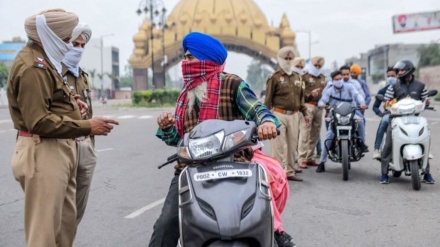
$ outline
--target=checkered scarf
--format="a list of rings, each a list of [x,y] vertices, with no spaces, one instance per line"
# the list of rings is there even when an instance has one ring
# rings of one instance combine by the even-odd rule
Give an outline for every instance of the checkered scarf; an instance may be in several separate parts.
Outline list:
[[[221,84],[220,74],[223,70],[224,66],[211,61],[182,61],[182,69],[184,81],[184,87],[177,100],[176,111],[175,110],[176,126],[179,134],[182,138],[184,134],[184,118],[188,103],[187,93],[201,84],[206,81],[207,82],[207,94],[201,103],[198,122],[201,122],[208,119],[217,119],[218,115]]]

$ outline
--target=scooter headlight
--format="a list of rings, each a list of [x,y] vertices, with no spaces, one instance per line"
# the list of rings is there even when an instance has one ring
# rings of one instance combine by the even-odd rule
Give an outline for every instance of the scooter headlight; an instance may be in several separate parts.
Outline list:
[[[190,138],[188,147],[191,158],[192,156],[194,159],[207,158],[208,158],[215,155],[220,152],[224,137],[224,131],[220,131],[210,136],[202,138],[196,139],[191,139]]]
[[[247,132],[247,130],[242,130],[233,133],[225,137],[224,145],[223,146],[222,150],[225,151],[229,150],[235,146],[239,144],[245,139]]]
[[[338,113],[336,113],[336,117],[338,121],[338,124],[345,125],[346,125],[350,123],[350,119],[352,115],[352,113],[349,114],[345,116],[342,116]]]

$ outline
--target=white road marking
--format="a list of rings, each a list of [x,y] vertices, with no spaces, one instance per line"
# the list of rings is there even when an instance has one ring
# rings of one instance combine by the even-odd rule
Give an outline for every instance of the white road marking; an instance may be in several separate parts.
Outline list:
[[[140,208],[141,209],[135,211],[129,215],[125,216],[126,219],[132,219],[155,207],[160,205],[164,203],[165,199],[166,198],[162,198],[162,199],[156,201],[145,206],[146,207]]]
[[[435,125],[439,123],[440,122],[432,122],[431,125]]]
[[[0,120],[0,123],[8,123],[13,121],[10,119],[6,119],[8,120]]]
[[[114,149],[112,148],[108,148],[104,149],[100,149],[96,151],[98,152],[101,152],[110,151]]]
[[[119,119],[128,119],[135,118],[135,116],[133,115],[126,115],[117,117]]]
[[[147,115],[143,116],[138,117],[138,119],[148,119],[153,118],[153,116]]]

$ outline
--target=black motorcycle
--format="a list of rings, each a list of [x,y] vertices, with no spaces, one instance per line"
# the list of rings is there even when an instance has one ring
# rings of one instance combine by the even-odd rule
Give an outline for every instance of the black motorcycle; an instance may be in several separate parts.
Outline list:
[[[158,168],[177,160],[188,165],[182,172],[179,179],[179,213],[180,235],[179,246],[186,247],[218,247],[222,246],[245,247],[269,247],[274,245],[273,224],[273,214],[268,180],[264,169],[256,163],[234,161],[234,154],[257,144],[256,124],[252,122],[241,120],[232,121],[212,120],[206,120],[198,125],[190,132],[184,135],[177,148],[177,154],[168,158],[168,162]]]
[[[351,162],[359,161],[364,155],[365,145],[359,136],[358,129],[358,123],[355,118],[355,112],[358,108],[352,106],[352,104],[347,102],[341,102],[334,108],[329,109],[332,115],[330,127],[335,135],[334,139],[329,139],[325,140],[325,147],[330,159],[334,162],[342,163],[343,173],[343,180],[346,181],[349,177],[349,171],[351,168]]]

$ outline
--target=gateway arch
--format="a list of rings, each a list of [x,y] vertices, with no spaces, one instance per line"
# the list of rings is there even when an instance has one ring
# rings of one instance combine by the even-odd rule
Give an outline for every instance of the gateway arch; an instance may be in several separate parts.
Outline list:
[[[128,61],[133,68],[134,86],[135,91],[148,89],[148,72],[151,67],[154,74],[154,80],[153,84],[155,88],[165,88],[165,71],[177,64],[183,59],[183,52],[181,47],[182,39],[187,33],[196,31],[211,35],[219,39],[229,51],[245,54],[273,67],[277,65],[276,54],[280,48],[288,45],[296,47],[295,40],[295,34],[292,30],[286,15],[282,16],[279,26],[270,26],[265,16],[259,7],[251,0],[180,0],[165,20],[167,28],[158,28],[153,25],[149,18],[145,18],[137,33],[133,37],[134,49]],[[296,50],[296,56],[300,56]]]

